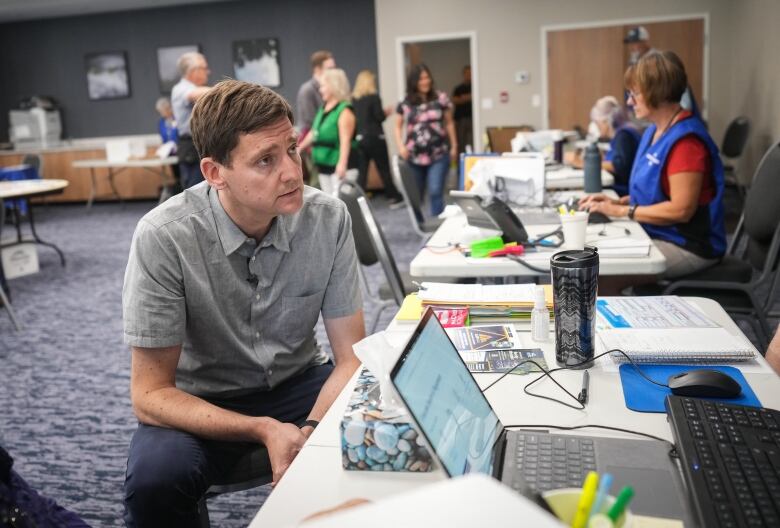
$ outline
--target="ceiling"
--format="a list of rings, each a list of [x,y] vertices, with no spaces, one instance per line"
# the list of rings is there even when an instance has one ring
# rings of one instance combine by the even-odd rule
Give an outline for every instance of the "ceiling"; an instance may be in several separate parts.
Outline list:
[[[106,12],[145,9],[169,6],[233,0],[0,0],[0,23],[93,14]]]

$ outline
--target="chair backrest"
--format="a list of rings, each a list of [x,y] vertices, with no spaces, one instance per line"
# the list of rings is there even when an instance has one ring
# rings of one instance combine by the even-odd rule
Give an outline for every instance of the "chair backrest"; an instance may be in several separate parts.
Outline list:
[[[770,252],[775,253],[772,242],[777,238],[780,231],[780,141],[770,147],[759,163],[745,201],[744,212],[744,229],[748,238],[747,257],[756,269],[774,269],[777,265],[777,254],[772,257],[773,262],[766,262]]]
[[[339,185],[338,196],[346,205],[352,221],[352,231],[359,262],[365,266],[370,266],[378,262],[378,258],[371,240],[371,235],[361,212],[358,202],[358,198],[365,196],[361,188],[357,184],[345,180]]]
[[[520,126],[494,127],[487,127],[488,145],[491,152],[499,153],[512,152],[511,141],[515,137],[518,132],[524,132],[533,131],[532,127],[525,125]]]
[[[403,284],[403,280],[399,272],[389,247],[379,226],[376,222],[367,200],[363,195],[357,199],[364,221],[368,228],[375,251],[384,270],[385,274],[396,304],[400,307],[406,295]]]
[[[391,161],[392,170],[391,170],[394,183],[401,193],[406,205],[413,226],[416,232],[422,236],[424,235],[421,224],[424,218],[422,214],[422,202],[419,190],[413,173],[405,161],[401,160],[398,155],[394,155]]]
[[[42,178],[42,166],[43,164],[41,156],[37,154],[27,154],[22,158],[21,164],[25,165],[29,165],[35,169],[37,173],[39,178]]]
[[[739,116],[732,121],[727,128],[721,147],[721,154],[728,158],[737,158],[741,156],[750,133],[750,122],[748,118],[743,116]]]

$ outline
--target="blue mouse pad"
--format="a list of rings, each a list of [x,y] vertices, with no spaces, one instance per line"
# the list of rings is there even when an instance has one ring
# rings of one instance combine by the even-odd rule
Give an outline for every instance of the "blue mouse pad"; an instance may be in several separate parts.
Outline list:
[[[619,369],[626,407],[637,412],[651,412],[662,413],[666,412],[664,402],[666,396],[672,394],[670,389],[652,384],[641,376],[631,364],[622,364]],[[683,372],[706,369],[720,371],[732,377],[742,388],[742,393],[738,398],[724,399],[713,398],[710,400],[727,403],[761,407],[761,404],[741,372],[736,368],[729,366],[691,365],[659,365],[641,364],[640,367],[643,373],[655,381],[666,384],[669,377]]]

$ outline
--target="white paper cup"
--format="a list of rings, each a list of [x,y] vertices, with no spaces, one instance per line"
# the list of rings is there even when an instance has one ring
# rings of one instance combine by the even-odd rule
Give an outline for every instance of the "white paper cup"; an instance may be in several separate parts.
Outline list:
[[[580,211],[573,214],[561,214],[560,217],[564,239],[563,249],[580,250],[584,249],[586,237],[588,214],[587,212]]]

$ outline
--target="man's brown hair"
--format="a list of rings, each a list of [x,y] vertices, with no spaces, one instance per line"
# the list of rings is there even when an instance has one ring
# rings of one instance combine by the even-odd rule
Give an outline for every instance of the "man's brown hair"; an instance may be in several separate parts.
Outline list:
[[[316,68],[321,68],[324,62],[329,59],[333,58],[332,52],[325,50],[320,50],[313,53],[310,59],[312,70]]]
[[[687,76],[681,59],[672,51],[651,51],[640,58],[638,62],[627,69],[624,76],[624,85],[630,90],[638,90],[642,95],[646,104],[650,107],[657,108],[663,103],[679,103],[688,85]]]
[[[247,82],[232,80],[225,80],[217,84],[197,101],[193,109],[190,125],[192,138],[201,158],[210,157],[222,165],[230,166],[230,154],[237,145],[241,134],[249,134],[276,123],[286,117],[292,125],[294,121],[292,110],[288,102],[281,96],[269,88]]]

